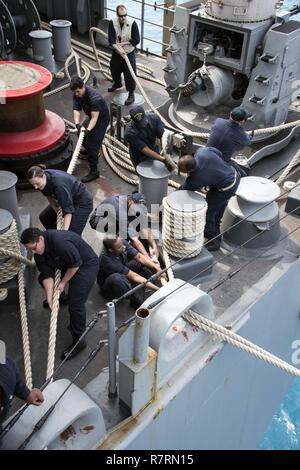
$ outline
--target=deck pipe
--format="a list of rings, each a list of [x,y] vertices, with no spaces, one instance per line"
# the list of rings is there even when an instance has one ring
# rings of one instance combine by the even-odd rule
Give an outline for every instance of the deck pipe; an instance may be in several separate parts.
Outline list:
[[[139,308],[136,312],[135,336],[134,345],[134,359],[135,363],[142,364],[147,362],[148,356],[148,352],[150,332],[150,311],[146,308]]]

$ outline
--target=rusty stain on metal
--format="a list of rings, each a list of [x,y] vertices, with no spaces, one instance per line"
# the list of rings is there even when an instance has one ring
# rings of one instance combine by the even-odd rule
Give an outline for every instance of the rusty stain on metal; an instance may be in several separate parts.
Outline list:
[[[174,326],[173,324],[172,329],[173,330],[176,332],[179,330],[177,328],[175,324]]]
[[[215,351],[211,354],[209,356],[205,362],[205,364],[206,364],[212,360],[217,354],[219,351],[220,350],[217,350]]]
[[[76,437],[76,433],[75,428],[71,425],[63,431],[60,435],[59,438],[62,444],[66,449],[67,447],[67,441],[69,438],[73,438]]]
[[[192,331],[194,332],[198,332],[200,329],[198,326],[194,325],[192,325]]]
[[[186,331],[181,331],[181,332],[183,336],[185,341],[189,341],[188,335],[187,335]]]
[[[86,426],[81,426],[80,428],[80,432],[83,434],[88,434],[95,429],[94,425],[84,425]]]
[[[153,417],[153,420],[155,420],[160,414],[163,409],[163,407],[159,408],[158,408]]]

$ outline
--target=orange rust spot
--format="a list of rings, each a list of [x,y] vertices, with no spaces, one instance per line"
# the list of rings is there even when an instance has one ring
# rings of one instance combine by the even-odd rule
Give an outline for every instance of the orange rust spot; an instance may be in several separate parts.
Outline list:
[[[88,434],[95,429],[94,425],[85,425],[87,426],[80,427],[80,432],[83,434]]]
[[[176,325],[173,325],[172,328],[172,330],[176,331],[175,332],[179,330],[177,329]]]
[[[153,417],[153,420],[155,420],[160,414],[162,410],[162,408],[159,408],[156,412]]]
[[[76,432],[73,426],[71,425],[62,432],[59,437],[62,444],[66,449],[67,447],[67,441],[69,438],[73,438],[76,436]]]
[[[181,332],[185,340],[185,341],[189,341],[189,339],[187,333],[184,331]]]

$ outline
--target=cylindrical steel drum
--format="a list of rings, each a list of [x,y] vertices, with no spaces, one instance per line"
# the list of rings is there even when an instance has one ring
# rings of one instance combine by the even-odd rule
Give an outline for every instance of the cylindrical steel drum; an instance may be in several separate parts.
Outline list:
[[[15,174],[7,171],[0,171],[0,208],[10,212],[17,223],[18,228],[19,232],[21,229],[21,225],[18,207],[16,191],[17,178]]]
[[[168,189],[168,178],[170,174],[166,167],[162,162],[155,160],[150,159],[140,163],[137,167],[136,171],[139,176],[140,182],[140,190],[144,195],[146,199],[146,202],[149,213],[151,213],[157,210],[157,206],[161,206],[163,198],[167,195]]]
[[[206,3],[206,12],[210,15],[221,20],[236,22],[258,22],[270,19],[271,17],[275,15],[276,8],[276,4],[279,4],[278,0],[269,0],[265,1],[259,0],[211,0]]]
[[[56,61],[65,62],[71,51],[71,27],[72,23],[67,20],[58,19],[60,20],[53,20],[49,23],[52,27],[53,41],[54,53],[54,57]]]

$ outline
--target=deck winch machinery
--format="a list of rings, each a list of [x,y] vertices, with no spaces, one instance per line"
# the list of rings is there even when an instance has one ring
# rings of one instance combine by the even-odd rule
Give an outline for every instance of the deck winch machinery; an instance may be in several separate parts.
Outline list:
[[[0,57],[7,58],[15,49],[19,41],[24,47],[30,47],[31,43],[31,39],[29,35],[30,32],[41,28],[41,24],[39,14],[32,0],[0,0]]]

